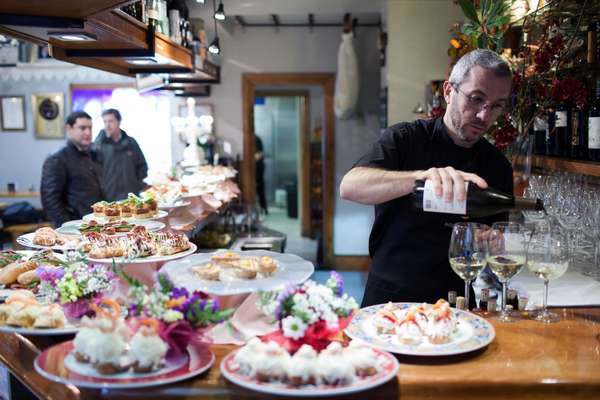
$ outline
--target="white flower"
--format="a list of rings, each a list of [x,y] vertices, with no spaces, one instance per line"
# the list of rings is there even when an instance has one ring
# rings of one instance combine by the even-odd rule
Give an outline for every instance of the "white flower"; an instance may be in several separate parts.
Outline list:
[[[300,318],[292,316],[288,316],[282,320],[282,324],[283,332],[284,336],[289,337],[296,340],[301,338],[306,330],[307,326]]]
[[[168,310],[163,314],[163,318],[162,318],[165,322],[170,323],[174,322],[178,320],[182,320],[184,315],[180,312],[176,310]]]

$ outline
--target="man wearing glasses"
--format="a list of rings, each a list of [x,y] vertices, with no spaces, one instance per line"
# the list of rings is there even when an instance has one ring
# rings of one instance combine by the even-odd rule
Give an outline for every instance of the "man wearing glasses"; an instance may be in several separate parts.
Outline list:
[[[497,54],[489,50],[478,49],[466,54],[457,62],[442,89],[448,107],[442,118],[397,124],[388,128],[343,178],[340,187],[341,198],[375,206],[375,218],[369,241],[369,250],[372,260],[362,306],[389,302],[434,302],[441,298],[446,298],[450,289],[462,294],[464,282],[451,270],[448,261],[448,249],[452,223],[463,220],[461,216],[433,213],[420,213],[413,208],[410,194],[416,180],[431,180],[436,194],[448,201],[466,199],[465,182],[471,182],[482,188],[490,186],[509,193],[513,192],[512,168],[505,156],[486,140],[483,136],[501,114],[507,110],[511,92],[511,70],[507,63]],[[479,222],[491,223],[490,219]]]

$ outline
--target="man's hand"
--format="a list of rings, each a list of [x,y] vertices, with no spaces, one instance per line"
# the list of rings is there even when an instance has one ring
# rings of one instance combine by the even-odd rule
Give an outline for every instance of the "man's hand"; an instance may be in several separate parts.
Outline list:
[[[450,202],[454,199],[455,195],[458,201],[462,201],[466,199],[465,182],[473,182],[482,189],[486,189],[488,186],[485,180],[475,174],[457,170],[452,167],[438,168],[433,168],[417,173],[417,179],[424,180],[428,179],[432,181],[435,193],[439,197],[444,197],[445,201]]]

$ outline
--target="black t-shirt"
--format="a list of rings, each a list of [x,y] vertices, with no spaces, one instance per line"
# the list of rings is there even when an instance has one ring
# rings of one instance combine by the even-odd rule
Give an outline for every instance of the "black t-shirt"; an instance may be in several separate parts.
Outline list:
[[[464,282],[449,268],[448,251],[452,224],[464,220],[462,216],[419,211],[413,207],[411,194],[375,206],[375,218],[369,241],[369,252],[372,259],[369,279],[386,283],[389,290],[395,294],[389,301],[400,301],[435,302],[438,298],[446,298],[449,290],[456,290],[460,296],[464,292]],[[411,171],[450,166],[462,171],[475,173],[485,179],[488,185],[508,193],[513,193],[512,167],[506,157],[483,137],[471,148],[464,148],[454,144],[441,119],[427,121],[419,120],[412,123],[401,123],[388,128],[355,165],[393,170]],[[492,218],[478,220],[489,224],[496,220],[505,220],[505,214]],[[368,283],[366,291],[379,289],[370,288]]]

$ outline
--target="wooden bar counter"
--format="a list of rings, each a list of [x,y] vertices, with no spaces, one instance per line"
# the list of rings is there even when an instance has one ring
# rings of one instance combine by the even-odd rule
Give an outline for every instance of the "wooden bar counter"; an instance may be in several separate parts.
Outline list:
[[[496,330],[496,338],[488,347],[476,352],[459,356],[445,357],[399,357],[401,365],[397,378],[380,387],[343,398],[362,399],[547,399],[600,399],[600,308],[555,308],[564,320],[558,323],[548,325],[522,318],[514,323],[502,324],[490,319]],[[143,389],[117,390],[87,390],[51,382],[37,374],[33,367],[33,361],[39,350],[58,342],[53,339],[34,337],[27,338],[14,334],[0,334],[0,359],[16,377],[41,399],[191,399],[195,398],[216,399],[262,399],[275,397],[249,391],[228,382],[220,375],[219,366],[221,359],[235,346],[215,345],[211,347],[216,355],[216,362],[210,370],[199,377],[166,386]]]

